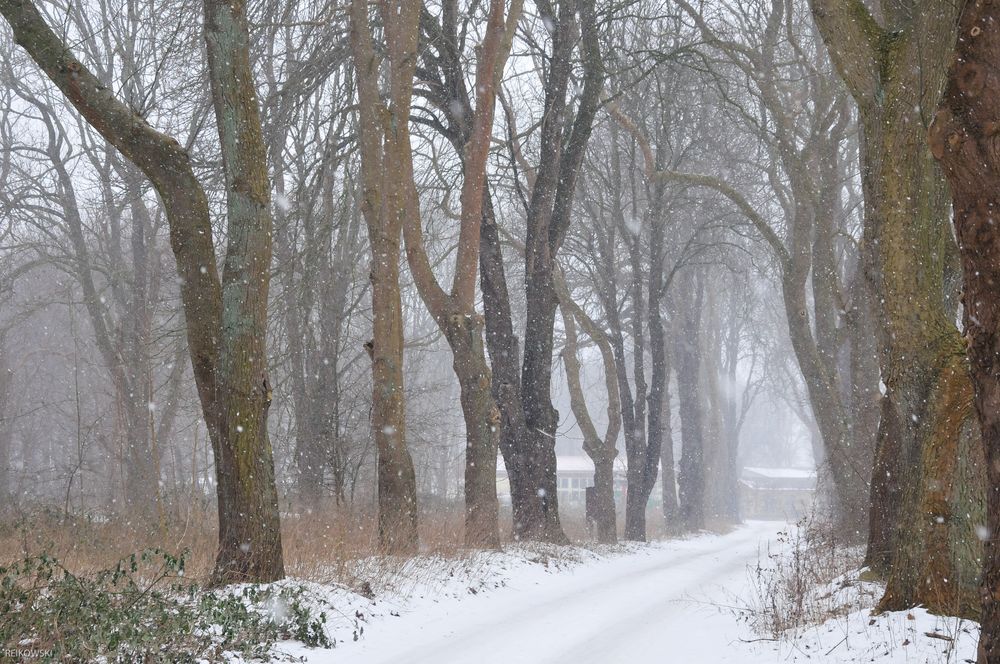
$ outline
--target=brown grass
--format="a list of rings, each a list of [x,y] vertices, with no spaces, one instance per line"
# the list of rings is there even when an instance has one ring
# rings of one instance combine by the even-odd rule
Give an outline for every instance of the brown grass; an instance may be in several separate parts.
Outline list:
[[[843,542],[833,527],[813,516],[801,519],[796,527],[789,528],[778,537],[776,549],[766,551],[766,558],[748,570],[750,591],[747,606],[739,607],[738,613],[747,620],[758,634],[778,640],[785,632],[812,626],[870,606],[875,603],[870,588],[856,578],[863,559],[863,549],[855,544]],[[853,592],[841,593],[840,591],[853,588]]]
[[[143,549],[159,548],[173,554],[188,550],[187,576],[198,583],[207,580],[214,562],[217,533],[215,512],[195,505],[159,524],[155,520],[119,518],[103,519],[70,516],[44,509],[0,519],[0,567],[25,557],[44,553],[56,557],[74,574],[85,574],[114,566],[120,559]],[[406,578],[407,561],[379,555],[375,514],[371,508],[327,505],[312,512],[293,509],[282,517],[282,531],[286,572],[289,576],[313,581],[342,583],[355,588],[363,588],[365,582],[384,584],[390,579]],[[419,520],[421,554],[450,561],[469,559],[472,552],[463,545],[463,509],[460,503],[438,505],[421,512]],[[581,510],[563,509],[563,526],[572,543],[585,546],[593,543]],[[661,517],[651,509],[648,522],[650,540],[667,536]],[[505,545],[510,544],[510,513],[508,509],[501,514],[501,528]]]

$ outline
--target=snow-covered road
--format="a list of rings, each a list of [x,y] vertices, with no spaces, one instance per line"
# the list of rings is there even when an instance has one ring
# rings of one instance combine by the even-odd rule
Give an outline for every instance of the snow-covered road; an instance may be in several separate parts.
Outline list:
[[[727,535],[653,544],[635,553],[607,558],[552,574],[514,575],[504,587],[459,601],[419,602],[397,617],[382,621],[357,642],[344,644],[333,653],[309,657],[311,662],[382,664],[519,664],[542,663],[606,664],[642,661],[689,663],[746,661],[746,646],[738,640],[744,632],[729,607],[747,584],[748,565],[754,565],[782,523],[751,523]]]

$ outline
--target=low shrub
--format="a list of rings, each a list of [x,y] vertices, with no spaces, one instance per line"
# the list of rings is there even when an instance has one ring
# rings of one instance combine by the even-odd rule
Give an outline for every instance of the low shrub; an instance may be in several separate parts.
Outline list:
[[[292,585],[247,585],[236,588],[206,591],[184,579],[186,554],[175,556],[156,548],[126,557],[111,568],[87,575],[74,575],[55,558],[45,555],[28,557],[0,569],[0,647],[11,653],[30,649],[39,661],[177,662],[224,661],[226,652],[248,659],[272,660],[272,646],[279,639],[295,639],[311,646],[332,646],[324,628],[326,612],[316,610],[317,600],[305,601],[303,588]]]
[[[738,607],[739,616],[749,623],[754,632],[766,638],[780,639],[785,632],[821,623],[831,618],[841,616],[874,604],[874,587],[858,578],[863,558],[863,548],[853,543],[845,543],[829,525],[809,515],[778,535],[776,548],[769,548],[755,566],[748,570],[750,592],[743,605]]]

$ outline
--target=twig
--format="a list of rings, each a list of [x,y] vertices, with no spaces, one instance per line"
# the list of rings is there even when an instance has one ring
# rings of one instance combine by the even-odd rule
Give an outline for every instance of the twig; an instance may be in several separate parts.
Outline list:
[[[847,640],[847,636],[845,634],[845,636],[841,641],[836,644],[829,650],[825,653],[825,656],[828,656],[834,650]]]

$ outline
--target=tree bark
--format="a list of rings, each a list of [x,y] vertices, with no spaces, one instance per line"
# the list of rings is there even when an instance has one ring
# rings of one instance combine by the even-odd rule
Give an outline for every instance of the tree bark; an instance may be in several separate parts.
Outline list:
[[[405,216],[414,212],[403,184],[411,175],[406,169],[409,145],[408,122],[416,57],[419,3],[385,4],[380,13],[389,47],[390,73],[388,104],[381,100],[378,87],[379,61],[374,48],[366,0],[353,0],[351,6],[351,37],[361,108],[359,115],[363,189],[361,207],[367,224],[372,257],[371,276],[372,289],[373,339],[366,345],[372,361],[373,380],[372,429],[377,455],[377,476],[379,512],[379,543],[385,551],[395,554],[415,553],[418,545],[415,471],[406,446],[403,371],[403,327],[399,280],[399,265],[402,228]]]
[[[674,344],[677,361],[677,382],[682,441],[682,452],[678,482],[681,523],[686,532],[701,530],[705,524],[704,429],[700,383],[700,359],[698,354],[702,303],[702,286],[694,277],[690,268],[678,273],[677,296],[678,322],[675,328]]]
[[[235,581],[270,581],[283,577],[278,511],[270,447],[266,435],[266,415],[271,393],[266,380],[263,328],[270,254],[270,234],[266,170],[260,178],[264,158],[252,76],[250,72],[242,5],[206,6],[206,35],[214,62],[212,69],[213,88],[228,96],[217,107],[231,209],[225,293],[217,270],[207,198],[193,171],[190,157],[173,138],[158,132],[116,98],[77,60],[45,22],[33,4],[25,0],[0,0],[0,11],[11,25],[16,40],[86,119],[100,134],[150,179],[163,202],[180,279],[190,354],[200,401],[215,452],[219,509],[219,549],[213,579],[217,584]],[[248,140],[243,157],[236,148],[237,141]]]
[[[1000,7],[990,3],[972,2],[962,4],[957,41],[945,91],[929,132],[929,144],[950,185],[954,214],[954,221],[964,278],[963,320],[968,358],[970,362],[975,407],[980,426],[987,480],[985,553],[980,593],[981,605],[978,661],[982,664],[1000,663],[1000,549],[997,534],[1000,530],[1000,356],[1000,300],[997,296],[997,286],[1000,282],[1000,249],[996,228],[1000,206],[1000,83],[995,74],[995,63],[1000,61]],[[965,367],[957,362],[953,377],[964,376]]]
[[[267,367],[266,329],[272,243],[272,226],[266,149],[263,139],[255,84],[249,58],[249,32],[243,3],[237,0],[205,0],[205,31],[209,74],[225,174],[229,231],[222,287],[222,319],[217,379],[220,406],[216,461],[219,479],[220,545],[212,580],[218,584],[257,579],[277,579],[284,577],[278,501],[267,418],[272,396]]]
[[[864,266],[874,292],[880,293],[874,310],[881,321],[879,358],[885,391],[876,455],[878,472],[887,471],[898,477],[898,492],[890,486],[873,491],[873,497],[894,501],[871,505],[871,563],[888,561],[887,588],[879,607],[888,610],[922,604],[932,611],[956,615],[974,604],[976,580],[976,537],[964,516],[975,502],[977,478],[962,471],[956,456],[971,413],[971,391],[945,277],[950,270],[953,241],[947,225],[948,190],[925,142],[924,117],[939,101],[961,5],[941,0],[925,0],[913,6],[884,5],[880,24],[860,1],[811,0],[813,15],[837,69],[857,103],[862,127],[861,166],[865,201]]]
[[[556,285],[566,338],[562,354],[571,402],[571,407],[583,436],[583,448],[594,463],[594,511],[598,542],[614,544],[617,540],[616,509],[614,494],[614,461],[618,454],[616,442],[621,429],[621,404],[618,391],[618,381],[615,357],[607,336],[597,323],[573,302],[560,270],[556,275]],[[576,326],[577,320],[598,347],[601,353],[604,368],[608,423],[603,440],[599,437],[589,413],[581,381]]]

